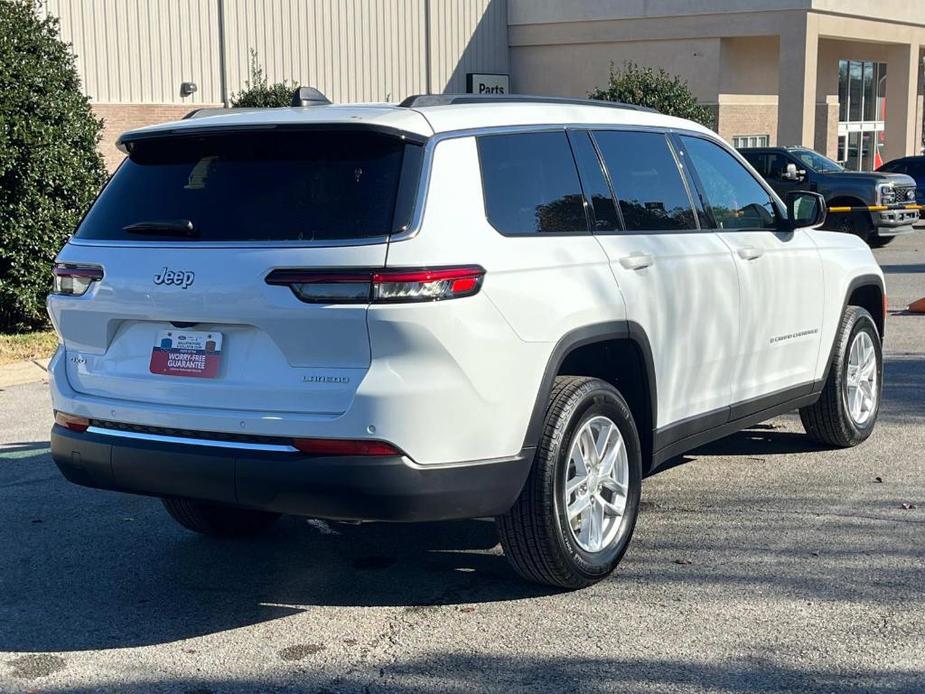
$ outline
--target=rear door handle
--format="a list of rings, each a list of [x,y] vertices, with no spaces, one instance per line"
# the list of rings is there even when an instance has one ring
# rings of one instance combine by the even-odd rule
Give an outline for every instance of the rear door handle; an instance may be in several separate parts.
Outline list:
[[[745,247],[737,249],[737,255],[744,260],[754,260],[760,258],[763,254],[763,250],[755,247]]]
[[[630,255],[620,258],[619,263],[625,268],[629,270],[637,270],[647,268],[654,264],[654,259],[652,255],[645,253],[634,253]]]

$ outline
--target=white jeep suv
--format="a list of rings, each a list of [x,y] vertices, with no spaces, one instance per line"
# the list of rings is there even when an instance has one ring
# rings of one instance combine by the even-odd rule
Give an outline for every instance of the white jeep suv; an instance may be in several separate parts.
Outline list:
[[[816,193],[791,193],[786,206],[734,150],[702,125],[623,105],[560,98],[413,96],[399,105],[311,106],[209,114],[125,133],[118,143],[128,155],[58,257],[49,311],[62,343],[48,369],[56,421],[51,437],[53,458],[68,480],[87,486],[161,497],[169,513],[191,531],[226,536],[262,531],[282,513],[343,520],[404,521],[496,517],[503,548],[516,570],[527,579],[567,588],[586,586],[610,574],[627,548],[638,515],[641,480],[680,453],[797,407],[810,437],[835,446],[853,446],[871,435],[880,401],[885,296],[882,273],[865,243],[849,235],[820,231],[825,207]]]

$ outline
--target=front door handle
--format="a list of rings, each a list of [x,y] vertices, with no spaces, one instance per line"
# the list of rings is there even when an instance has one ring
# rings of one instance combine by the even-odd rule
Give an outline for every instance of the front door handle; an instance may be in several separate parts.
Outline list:
[[[760,258],[763,254],[763,250],[755,247],[745,247],[737,249],[737,255],[744,260],[754,260]]]
[[[620,258],[619,263],[625,268],[629,270],[637,270],[647,268],[654,264],[654,259],[652,255],[645,253],[634,253],[630,255]]]

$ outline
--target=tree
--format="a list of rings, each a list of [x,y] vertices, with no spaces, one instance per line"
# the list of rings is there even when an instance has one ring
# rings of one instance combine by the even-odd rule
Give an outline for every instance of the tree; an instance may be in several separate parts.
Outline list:
[[[106,179],[106,168],[96,148],[101,136],[102,121],[94,116],[88,98],[83,94],[70,46],[59,40],[57,19],[41,16],[36,0],[0,0],[0,331],[23,331],[46,324],[45,298],[51,287],[51,268],[54,257],[74,229]]]
[[[294,86],[288,85],[286,81],[269,84],[262,67],[259,63],[257,51],[252,49],[250,53],[251,59],[250,64],[249,79],[245,81],[245,89],[231,96],[231,107],[283,107],[291,105]]]
[[[611,62],[609,81],[605,88],[599,88],[589,93],[589,98],[602,100],[623,102],[652,108],[664,114],[689,119],[712,128],[714,123],[714,116],[710,109],[700,104],[691,92],[686,81],[670,74],[662,68],[641,67],[632,62],[625,62],[621,71],[617,71]]]

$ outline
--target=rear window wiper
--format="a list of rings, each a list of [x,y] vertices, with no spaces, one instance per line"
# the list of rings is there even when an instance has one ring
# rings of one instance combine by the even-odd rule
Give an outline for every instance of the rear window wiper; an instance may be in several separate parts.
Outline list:
[[[193,224],[190,220],[182,219],[174,219],[170,220],[155,220],[138,222],[124,226],[123,231],[130,233],[142,234],[171,235],[189,237],[197,236],[198,234]]]

